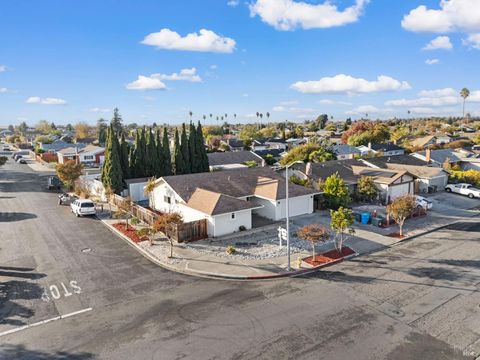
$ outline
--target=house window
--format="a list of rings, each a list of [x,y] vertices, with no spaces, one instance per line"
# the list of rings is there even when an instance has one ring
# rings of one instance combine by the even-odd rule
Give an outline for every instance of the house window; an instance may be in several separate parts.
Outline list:
[[[234,220],[235,218],[235,213],[231,213],[231,219]]]
[[[93,160],[94,158],[94,156],[90,155],[88,156],[84,156],[84,159],[87,160]]]
[[[164,198],[164,202],[167,202],[165,203],[171,204],[171,198],[170,196],[166,196],[165,194]]]

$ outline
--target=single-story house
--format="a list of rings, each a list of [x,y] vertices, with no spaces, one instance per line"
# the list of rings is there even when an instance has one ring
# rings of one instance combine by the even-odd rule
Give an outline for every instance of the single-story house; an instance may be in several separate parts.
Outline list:
[[[379,190],[380,194],[380,198],[384,203],[388,203],[396,197],[408,193],[413,194],[415,189],[414,180],[414,176],[406,171],[401,170],[379,169],[374,169],[367,166],[360,161],[355,159],[349,160],[341,160],[329,161],[321,163],[296,164],[292,167],[294,175],[306,180],[308,178],[315,183],[324,182],[330,175],[338,174],[349,188],[351,195],[355,192],[359,180],[361,176],[367,176],[372,178],[374,183]]]
[[[230,150],[233,151],[242,151],[245,149],[245,145],[243,141],[235,138],[229,138],[225,140],[222,140],[222,143],[224,143],[229,146]]]
[[[99,165],[104,162],[105,154],[105,148],[92,145],[88,145],[81,148],[77,147],[78,143],[74,145],[57,151],[58,161],[61,164],[71,160],[76,161],[79,163],[93,165]]]
[[[185,222],[189,222],[206,219],[209,237],[217,237],[252,228],[252,216],[256,215],[275,221],[284,219],[286,215],[286,182],[282,175],[267,167],[238,169],[226,171],[160,177],[156,182],[156,186],[150,197],[150,208],[162,212],[178,212],[182,215]],[[308,214],[313,212],[313,197],[318,192],[308,188],[290,183],[289,188],[289,216]]]
[[[432,165],[432,166],[441,167],[447,162],[452,166],[456,165],[461,163],[461,159],[456,151],[451,149],[444,149],[434,150],[426,149],[428,150],[412,153],[411,155]]]
[[[373,144],[369,143],[368,146],[363,145],[356,147],[360,152],[362,156],[372,154],[382,154],[386,156],[394,156],[401,155],[405,154],[405,150],[401,147],[397,145],[393,144]]]
[[[284,151],[287,151],[288,147],[288,144],[286,140],[279,138],[269,138],[271,139],[267,139],[264,143],[267,147],[267,149],[280,149]]]
[[[255,154],[263,158],[264,159],[269,155],[271,155],[272,156],[274,160],[279,161],[281,158],[283,153],[285,153],[285,151],[281,149],[269,149],[265,150],[257,150],[253,151]]]
[[[452,141],[452,139],[450,136],[443,134],[439,135],[430,135],[414,139],[410,142],[412,147],[420,148],[424,148],[432,145],[439,144],[444,144],[448,143]]]
[[[209,166],[211,171],[220,170],[239,168],[244,168],[248,167],[247,163],[253,161],[259,166],[265,166],[265,162],[262,157],[258,155],[251,151],[242,150],[244,151],[237,151],[208,153]]]
[[[356,155],[360,155],[361,153],[356,147],[346,144],[336,144],[331,146],[331,150],[336,156],[338,160],[340,160],[353,159]]]
[[[59,140],[53,142],[48,144],[44,143],[39,143],[38,146],[39,149],[45,152],[54,154],[58,152],[59,150],[67,148],[72,147],[72,144]],[[85,144],[76,144],[77,149],[78,148],[82,148],[86,146]]]
[[[415,193],[426,193],[430,191],[443,191],[448,181],[448,172],[439,167],[433,167],[428,165],[427,163],[412,156],[405,155],[410,163],[401,162],[397,162],[396,159],[403,156],[385,157],[381,157],[369,159],[362,159],[361,161],[366,165],[373,168],[406,171],[415,176]],[[409,160],[413,158],[413,162]]]

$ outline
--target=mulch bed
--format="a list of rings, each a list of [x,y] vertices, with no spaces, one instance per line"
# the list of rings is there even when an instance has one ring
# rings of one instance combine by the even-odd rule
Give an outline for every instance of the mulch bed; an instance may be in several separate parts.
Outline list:
[[[398,239],[402,239],[406,236],[402,235],[398,234],[400,233],[395,232],[391,233],[390,233],[385,236],[396,238]]]
[[[126,229],[126,227],[125,223],[116,223],[112,225],[112,226],[129,238],[129,239],[135,243],[137,243],[148,240],[148,238],[144,236],[145,237],[139,237],[136,232],[136,231],[133,226],[129,225],[128,229]]]
[[[326,264],[342,259],[347,256],[355,254],[355,251],[348,247],[344,246],[341,254],[335,249],[322,254],[316,255],[314,262],[312,256],[302,259],[307,263],[313,266],[317,266]]]

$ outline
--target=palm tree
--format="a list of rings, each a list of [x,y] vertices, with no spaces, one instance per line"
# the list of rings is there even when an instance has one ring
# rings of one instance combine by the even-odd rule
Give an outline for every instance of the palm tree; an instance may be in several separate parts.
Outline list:
[[[411,111],[409,110],[407,111],[408,117],[410,117]]]
[[[204,123],[206,119],[206,115],[203,115],[203,117]]]
[[[147,195],[149,199],[149,206],[153,208],[154,206],[154,190],[156,186],[156,181],[157,179],[155,177],[151,177],[153,178],[150,178],[146,185],[145,184],[144,191],[145,195]]]
[[[269,121],[270,113],[268,112],[266,112],[267,121]]]
[[[190,122],[192,119],[193,112],[191,111],[189,111]]]
[[[224,116],[225,116],[225,120],[228,116],[228,115],[226,112]]]
[[[233,115],[235,120],[236,120],[237,114],[235,112]]]
[[[464,88],[460,91],[460,95],[463,99],[463,117],[465,120],[465,105],[466,99],[470,96],[470,92],[468,88]]]

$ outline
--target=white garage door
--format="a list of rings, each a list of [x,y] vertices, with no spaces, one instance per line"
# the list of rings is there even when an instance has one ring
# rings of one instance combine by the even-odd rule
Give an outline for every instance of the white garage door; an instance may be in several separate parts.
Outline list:
[[[391,200],[396,199],[394,198],[410,193],[414,194],[413,193],[413,184],[410,184],[410,191],[409,188],[409,183],[404,183],[406,184],[402,184],[391,186],[390,194],[390,198]]]

